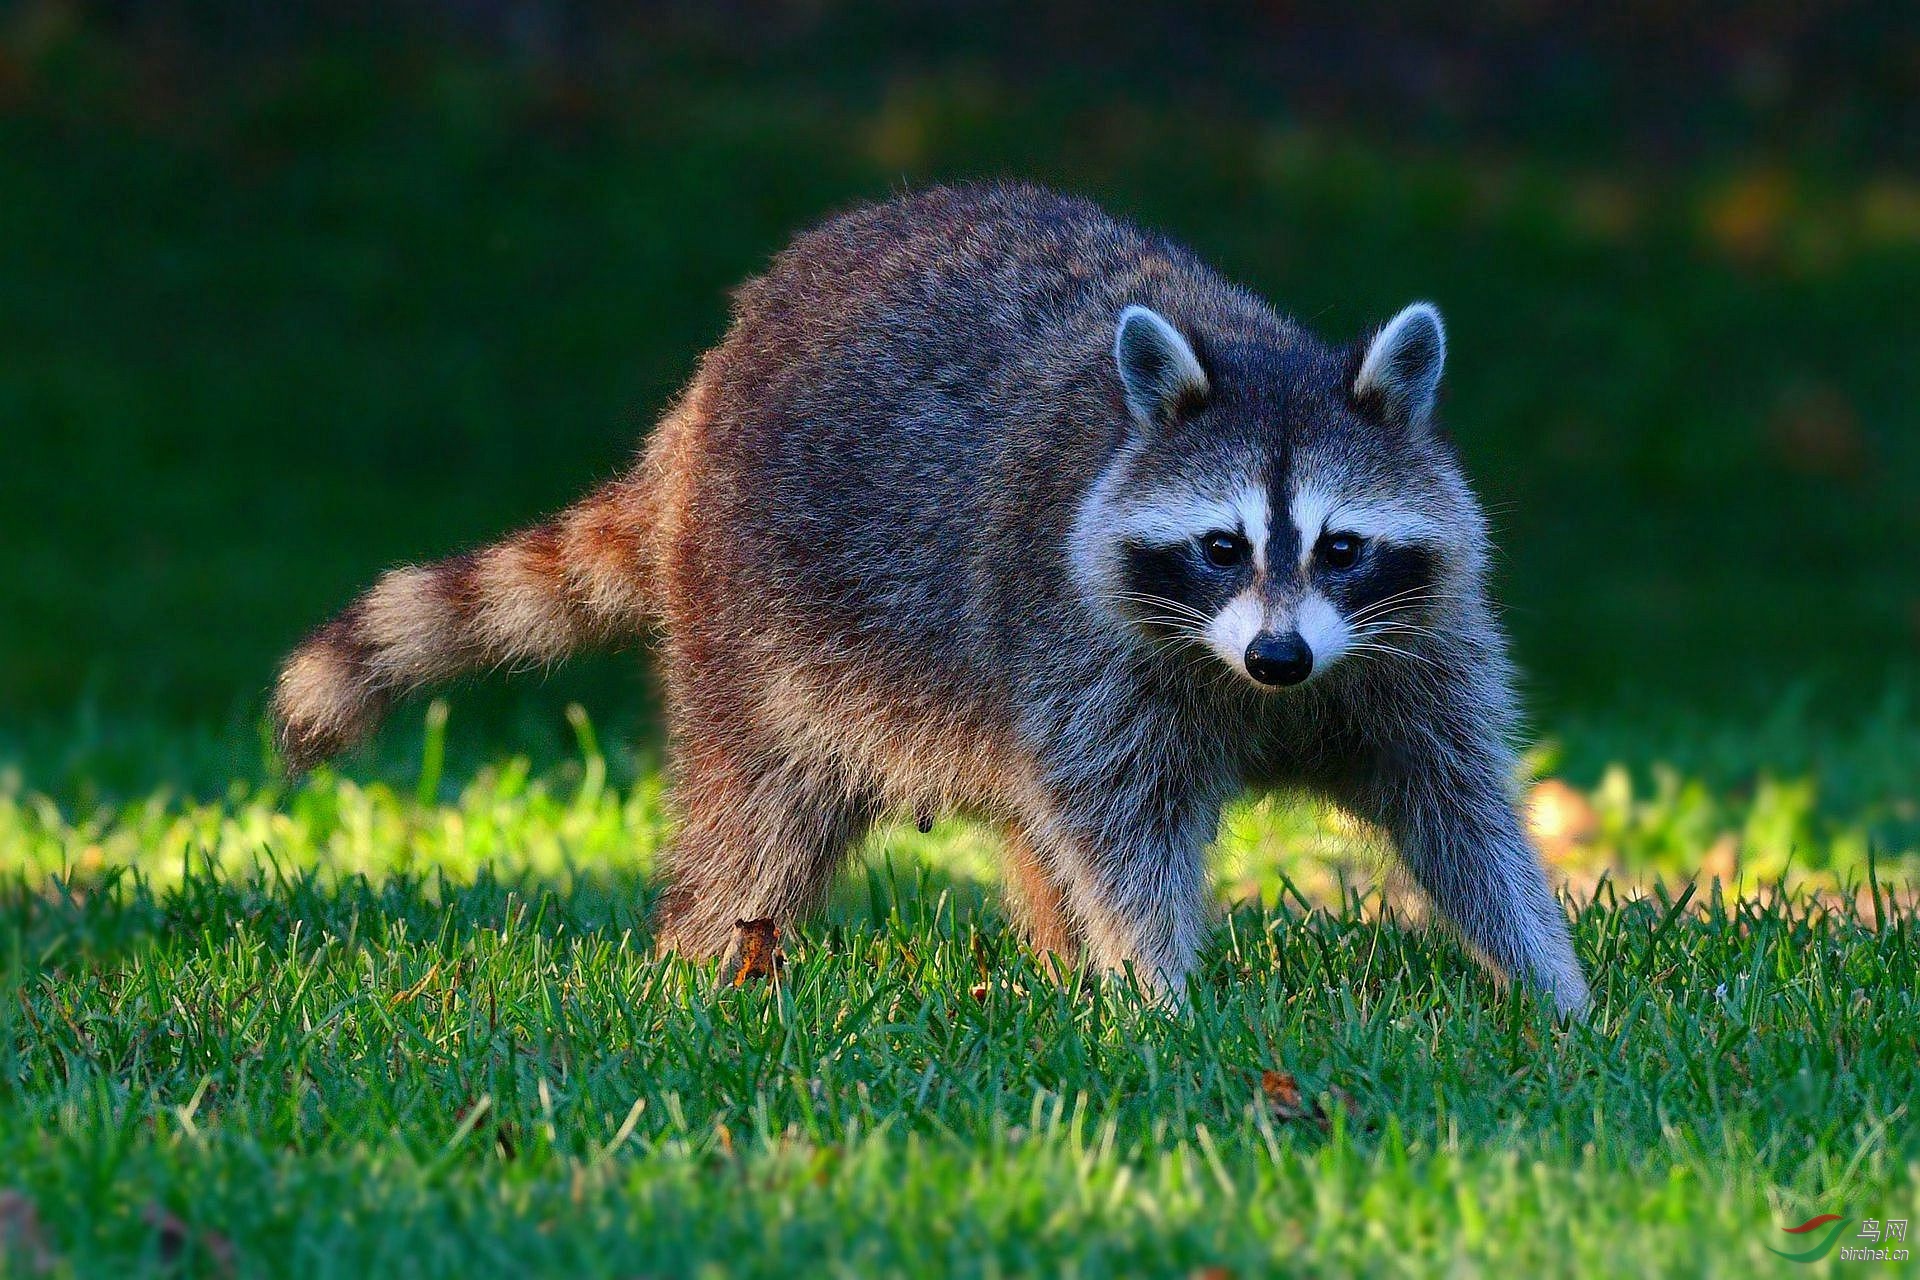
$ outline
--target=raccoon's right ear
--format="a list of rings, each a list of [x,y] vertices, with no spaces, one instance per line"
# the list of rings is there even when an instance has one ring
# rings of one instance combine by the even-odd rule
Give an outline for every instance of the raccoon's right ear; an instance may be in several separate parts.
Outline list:
[[[1129,411],[1140,425],[1149,430],[1165,426],[1205,402],[1210,390],[1207,377],[1190,343],[1169,321],[1148,307],[1136,304],[1127,306],[1119,315],[1114,342],[1114,358]]]

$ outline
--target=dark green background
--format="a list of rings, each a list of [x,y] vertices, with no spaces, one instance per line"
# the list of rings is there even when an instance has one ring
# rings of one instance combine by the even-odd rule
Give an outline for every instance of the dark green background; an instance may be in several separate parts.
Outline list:
[[[6,12],[0,40],[0,750],[46,773],[74,742],[205,737],[258,768],[257,712],[279,653],[385,565],[477,543],[560,504],[619,467],[726,319],[726,293],[800,228],[849,203],[948,178],[1018,175],[1081,191],[1172,233],[1329,336],[1345,338],[1417,296],[1439,301],[1451,324],[1448,417],[1499,527],[1504,600],[1541,720],[1686,709],[1737,724],[1795,696],[1821,717],[1878,703],[1910,677],[1920,628],[1920,370],[1920,181],[1912,165],[1913,69],[1891,52],[1911,24],[1899,8],[1865,8],[1818,28],[1761,7],[1735,54],[1650,14],[1632,31],[1493,10],[1421,21],[1363,8],[1316,26],[1282,16],[1141,17],[1070,7],[1021,27],[999,6],[710,10],[657,5],[572,16],[506,4],[397,22],[341,6],[31,6]],[[645,742],[646,695],[633,663],[601,658],[534,686],[461,696],[455,750],[483,753],[561,740],[567,699]]]

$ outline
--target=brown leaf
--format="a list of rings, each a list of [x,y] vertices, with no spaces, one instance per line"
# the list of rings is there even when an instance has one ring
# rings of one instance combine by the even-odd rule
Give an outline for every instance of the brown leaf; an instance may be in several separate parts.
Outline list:
[[[775,920],[771,916],[757,919],[736,921],[736,928],[740,961],[733,983],[736,987],[742,986],[751,980],[775,978],[782,959],[776,948],[778,932]]]
[[[54,1259],[40,1222],[36,1205],[21,1193],[10,1190],[0,1191],[0,1268],[18,1266],[22,1275],[43,1275],[53,1271]]]
[[[391,997],[389,1003],[389,1009],[395,1009],[417,998],[426,991],[438,975],[438,963],[437,960],[415,984]]]
[[[1858,480],[1869,472],[1872,461],[1870,445],[1855,405],[1843,391],[1830,385],[1805,384],[1790,388],[1779,396],[1767,423],[1767,435],[1777,461],[1796,474],[1825,477],[1843,481]]]
[[[171,1271],[194,1259],[204,1260],[211,1274],[230,1277],[235,1270],[232,1243],[219,1233],[211,1230],[196,1231],[160,1204],[150,1202],[142,1212],[142,1219],[156,1232],[160,1262]]]
[[[1261,1073],[1261,1092],[1275,1119],[1287,1122],[1303,1121],[1324,1127],[1329,1124],[1331,1118],[1318,1099],[1306,1097],[1302,1092],[1296,1078],[1289,1072],[1266,1070]],[[1350,1119],[1357,1122],[1361,1117],[1359,1107],[1350,1094],[1336,1085],[1329,1085],[1325,1094],[1334,1104],[1345,1111]]]
[[[1189,1280],[1235,1280],[1235,1273],[1228,1267],[1216,1265],[1197,1268],[1190,1273]]]
[[[1261,1075],[1261,1087],[1263,1095],[1276,1118],[1288,1121],[1308,1119],[1319,1121],[1318,1109],[1304,1099],[1296,1079],[1291,1073],[1265,1069]]]

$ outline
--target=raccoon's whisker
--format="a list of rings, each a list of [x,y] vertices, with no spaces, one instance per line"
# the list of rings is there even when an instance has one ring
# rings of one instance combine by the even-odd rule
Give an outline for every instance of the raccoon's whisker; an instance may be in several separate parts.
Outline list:
[[[1400,616],[1396,612],[1367,619],[1358,624],[1358,629],[1402,629],[1422,631],[1431,633],[1435,629],[1421,620]]]
[[[1397,606],[1391,609],[1377,610],[1370,613],[1357,614],[1347,620],[1350,627],[1391,626],[1427,627],[1426,620],[1406,606]]]
[[[1164,609],[1180,614],[1198,622],[1211,622],[1211,617],[1200,610],[1183,602],[1152,594],[1127,592],[1114,592],[1109,595],[1116,600]]]
[[[1430,584],[1414,586],[1371,602],[1356,612],[1363,613],[1399,604],[1451,599],[1458,594],[1449,588]]]
[[[1432,627],[1417,619],[1402,615],[1390,614],[1372,617],[1356,622],[1349,620],[1349,631],[1356,636],[1391,634],[1398,633],[1403,634],[1433,636],[1438,634]]]
[[[1171,628],[1168,634],[1148,638],[1148,648],[1155,653],[1187,656],[1197,651],[1210,652],[1206,638],[1193,628]]]
[[[1233,668],[1225,664],[1218,664],[1218,669],[1205,684],[1205,692],[1216,693],[1224,688],[1230,691],[1243,690],[1243,682],[1238,672]]]
[[[1194,608],[1185,602],[1161,595],[1157,593],[1122,590],[1114,590],[1107,593],[1116,598],[1120,598],[1168,604],[1181,608]]]
[[[1204,641],[1205,633],[1191,623],[1170,619],[1146,619],[1143,620],[1166,628],[1173,633],[1173,637],[1149,637],[1153,642],[1163,642],[1170,638],[1177,638],[1196,641]]]
[[[1356,611],[1348,622],[1356,623],[1389,613],[1405,610],[1419,605],[1447,599],[1453,596],[1451,592],[1414,588],[1371,603]]]
[[[1198,645],[1189,639],[1180,637],[1171,637],[1150,644],[1150,651],[1158,655],[1169,656],[1188,657]]]
[[[1436,670],[1444,669],[1439,664],[1425,655],[1396,646],[1363,640],[1349,644],[1348,654],[1365,654],[1388,655],[1406,658],[1424,663]]]
[[[1131,592],[1127,594],[1142,600],[1167,604],[1182,610],[1206,616],[1198,607],[1184,601],[1154,593],[1135,593]]]
[[[1397,638],[1405,634],[1398,631],[1368,631],[1354,638],[1353,645],[1381,645],[1388,648],[1408,652],[1424,660],[1428,660],[1427,655],[1413,649],[1404,649],[1404,645],[1396,645],[1379,637],[1390,635]]]
[[[1397,675],[1423,685],[1433,685],[1436,681],[1435,673],[1424,666],[1395,663],[1390,669]],[[1373,664],[1386,664],[1392,656],[1365,650],[1349,650],[1350,654],[1356,661],[1369,670],[1376,669]],[[1384,671],[1389,667],[1383,665],[1377,669]]]
[[[1439,633],[1432,628],[1410,623],[1390,622],[1376,622],[1356,629],[1354,633],[1359,638],[1365,638],[1391,635],[1413,638],[1440,639]]]
[[[1166,601],[1157,597],[1114,597],[1117,603],[1146,608],[1185,618],[1190,622],[1201,624],[1207,624],[1213,620],[1198,609],[1178,601]]]
[[[1401,615],[1417,615],[1418,611],[1427,606],[1441,601],[1443,597],[1430,597],[1404,600],[1365,609],[1358,611],[1348,619],[1350,625],[1357,625],[1383,618]]]
[[[1203,672],[1218,666],[1220,671],[1208,682],[1207,688],[1215,687],[1222,678],[1235,678],[1236,674],[1231,667],[1220,663],[1203,634],[1192,628],[1176,628],[1176,635],[1149,639],[1149,648],[1158,655],[1182,658],[1190,669]]]
[[[1208,637],[1205,627],[1193,620],[1170,617],[1146,617],[1138,621],[1163,629],[1169,634],[1147,637],[1151,641],[1159,642],[1172,638],[1176,638],[1204,643]]]
[[[1376,607],[1412,597],[1445,594],[1445,589],[1432,583],[1419,583],[1383,597],[1370,603],[1366,608]]]

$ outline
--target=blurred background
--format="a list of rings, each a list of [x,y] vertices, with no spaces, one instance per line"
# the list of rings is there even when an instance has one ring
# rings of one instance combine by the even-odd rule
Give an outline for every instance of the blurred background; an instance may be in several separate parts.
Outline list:
[[[803,227],[846,205],[941,180],[1013,175],[1074,189],[1175,235],[1330,338],[1345,339],[1417,297],[1437,299],[1451,323],[1447,416],[1499,529],[1501,590],[1550,766],[1589,794],[1624,776],[1659,791],[1662,766],[1748,800],[1795,779],[1882,845],[1914,848],[1920,533],[1920,9],[1910,3],[1566,6],[1520,1],[1145,9],[1107,3],[720,4],[69,2],[0,5],[0,769],[61,796],[207,789],[269,775],[259,717],[277,656],[387,564],[480,542],[565,502],[622,465],[725,321],[728,292]],[[448,747],[455,771],[512,751],[549,761],[576,749],[564,708],[578,701],[631,772],[654,753],[652,692],[632,655],[457,693]],[[378,776],[421,750],[417,707],[346,770]]]

